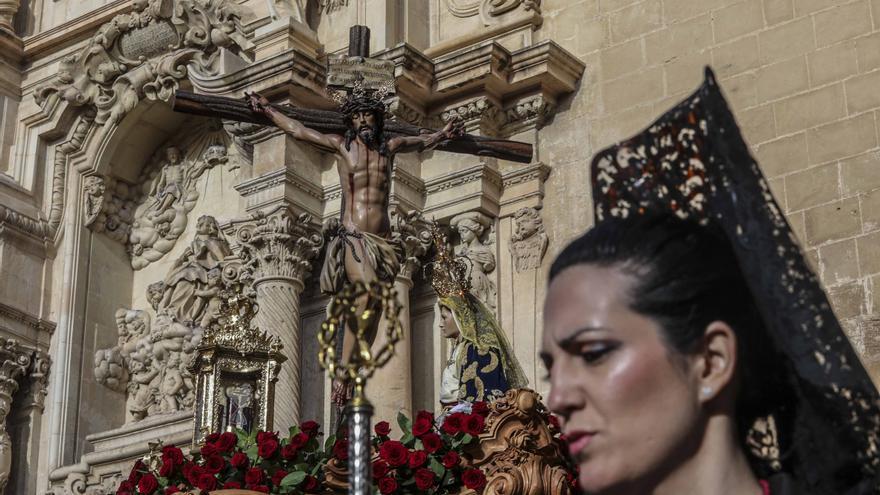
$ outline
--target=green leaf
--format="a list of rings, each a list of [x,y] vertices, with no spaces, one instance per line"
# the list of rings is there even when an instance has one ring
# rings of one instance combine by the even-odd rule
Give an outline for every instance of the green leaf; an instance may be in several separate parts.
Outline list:
[[[239,446],[243,446],[247,444],[249,439],[248,433],[241,429],[235,428],[234,432],[235,432],[237,438],[237,442]]]
[[[280,486],[286,487],[289,486],[294,486],[298,485],[304,481],[307,475],[305,472],[299,471],[294,472],[290,473],[283,478],[280,483]]]
[[[464,444],[468,444],[472,441],[473,437],[469,434],[464,434],[461,439],[461,442]]]
[[[413,446],[411,444],[414,440],[415,439],[411,433],[407,432],[400,441],[409,447]]]
[[[432,456],[430,459],[429,467],[435,474],[438,478],[442,478],[445,475],[446,469],[437,459]]]
[[[403,412],[398,412],[397,418],[398,424],[404,433],[411,433],[412,428],[412,424],[411,419],[406,416]]]
[[[251,462],[255,462],[258,458],[259,457],[258,452],[258,447],[255,443],[245,450],[245,453],[248,457]]]
[[[300,430],[299,426],[295,425],[289,428],[289,437],[293,437],[294,436],[300,432]]]
[[[332,434],[327,437],[327,438],[324,443],[324,450],[327,452],[331,451],[336,441],[336,436]]]

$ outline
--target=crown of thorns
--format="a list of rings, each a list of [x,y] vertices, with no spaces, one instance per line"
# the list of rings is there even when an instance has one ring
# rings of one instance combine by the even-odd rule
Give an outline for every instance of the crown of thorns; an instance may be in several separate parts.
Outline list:
[[[390,94],[394,94],[394,88],[385,83],[376,89],[368,89],[363,82],[363,77],[355,81],[352,87],[341,90],[333,91],[330,96],[339,106],[340,112],[347,116],[349,116],[357,112],[370,111],[383,116],[387,108],[384,99]]]

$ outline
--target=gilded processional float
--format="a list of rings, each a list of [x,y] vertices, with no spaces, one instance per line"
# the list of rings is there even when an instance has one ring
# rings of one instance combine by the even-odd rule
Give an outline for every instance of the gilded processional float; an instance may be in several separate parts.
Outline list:
[[[573,467],[566,461],[559,425],[532,390],[495,315],[493,282],[485,275],[495,269],[494,255],[479,240],[488,227],[485,218],[472,214],[455,217],[448,228],[414,214],[403,223],[387,213],[389,174],[395,154],[436,149],[530,163],[530,144],[465,134],[462,125],[452,118],[441,131],[385,120],[387,97],[394,94],[393,63],[369,58],[369,30],[358,25],[351,30],[349,55],[330,57],[327,88],[339,106],[339,112],[275,106],[257,93],[238,100],[177,91],[174,110],[233,121],[278,127],[293,138],[336,154],[343,205],[339,220],[325,225],[324,236],[304,236],[295,247],[313,258],[323,254],[320,289],[331,298],[319,336],[319,360],[332,379],[331,399],[336,408],[336,424],[319,426],[314,420],[291,425],[287,432],[272,432],[276,390],[289,384],[278,379],[285,360],[299,358],[298,342],[273,336],[253,324],[260,312],[253,283],[267,262],[279,262],[286,254],[275,237],[290,235],[292,219],[264,218],[235,232],[241,249],[234,256],[215,219],[207,215],[199,219],[196,238],[163,280],[149,286],[147,297],[158,317],[152,324],[146,311],[119,311],[119,345],[96,353],[95,375],[103,385],[128,392],[129,413],[138,420],[156,413],[194,410],[191,444],[183,434],[150,442],[150,454],[135,462],[128,478],[121,481],[116,494],[232,493],[525,493],[568,494],[575,487]],[[408,299],[395,288],[399,272],[421,266],[437,294],[441,333],[452,343],[440,386],[441,411],[374,420],[369,395],[370,378],[394,357],[395,344],[406,334]],[[171,146],[141,207],[150,210],[138,217],[159,222],[165,211],[186,218],[187,186],[205,170],[227,161],[226,150],[213,144],[190,164]],[[517,233],[543,255],[548,241],[529,211],[522,212]],[[163,243],[151,241],[147,249],[139,236],[132,244],[134,262],[150,262],[150,251]],[[453,250],[443,231],[451,227],[459,233],[463,243]],[[518,264],[529,264],[528,257],[517,257]]]

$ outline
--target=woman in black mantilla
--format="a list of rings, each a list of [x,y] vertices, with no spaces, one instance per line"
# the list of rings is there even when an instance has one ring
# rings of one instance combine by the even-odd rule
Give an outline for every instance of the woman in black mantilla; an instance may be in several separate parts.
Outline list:
[[[866,495],[880,493],[880,398],[840,326],[816,278],[807,265],[789,227],[739,132],[710,70],[702,87],[640,134],[597,154],[591,165],[596,226],[566,247],[551,267],[541,354],[550,375],[549,407],[562,417],[571,452],[580,469],[580,485],[588,494]]]

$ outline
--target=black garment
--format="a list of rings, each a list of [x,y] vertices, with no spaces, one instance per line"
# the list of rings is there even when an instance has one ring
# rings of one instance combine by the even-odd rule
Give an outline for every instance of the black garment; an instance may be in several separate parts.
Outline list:
[[[596,221],[651,212],[669,212],[719,227],[731,243],[766,328],[767,342],[778,356],[763,382],[743,385],[767,389],[765,413],[773,417],[778,428],[781,468],[804,486],[800,491],[779,480],[781,493],[806,493],[812,495],[858,495],[880,492],[880,398],[840,326],[815,275],[810,270],[790,228],[739,131],[711,70],[707,68],[705,82],[696,92],[661,117],[642,133],[598,153],[593,160],[591,172]]]

